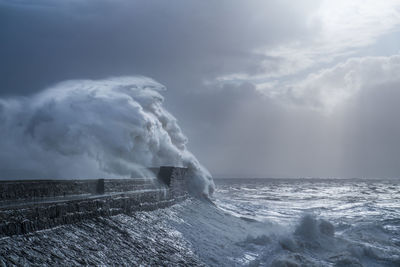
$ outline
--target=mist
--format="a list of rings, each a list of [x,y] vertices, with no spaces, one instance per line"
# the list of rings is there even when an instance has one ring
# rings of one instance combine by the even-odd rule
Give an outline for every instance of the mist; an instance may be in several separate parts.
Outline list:
[[[0,118],[1,134],[0,171],[2,179],[47,179],[120,178],[153,177],[146,169],[163,165],[185,167],[189,169],[189,183],[197,194],[211,194],[213,190],[213,182],[209,173],[186,148],[187,139],[179,127],[175,118],[162,106],[163,98],[160,93],[165,91],[165,87],[151,79],[143,77],[120,77],[101,80],[72,80],[59,83],[38,93],[28,97],[0,99]]]

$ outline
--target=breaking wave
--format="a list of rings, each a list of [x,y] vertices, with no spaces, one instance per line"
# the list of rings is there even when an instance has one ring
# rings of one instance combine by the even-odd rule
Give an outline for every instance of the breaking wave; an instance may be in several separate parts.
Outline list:
[[[161,93],[166,88],[148,77],[121,77],[101,80],[73,80],[60,83],[30,97],[0,99],[0,167],[1,179],[62,178],[135,177],[152,176],[146,168],[167,165],[189,167],[191,190],[196,194],[210,194],[215,188],[210,174],[186,148],[187,139],[179,127],[175,118],[162,106],[163,98]]]
[[[372,267],[385,266],[400,266],[400,221],[398,217],[399,207],[399,198],[394,196],[400,191],[400,184],[398,180],[363,180],[359,179],[339,180],[331,179],[227,179],[217,182],[218,187],[215,197],[215,201],[221,211],[225,212],[225,218],[231,217],[231,222],[222,222],[223,225],[230,225],[230,232],[239,233],[246,228],[248,236],[241,235],[242,241],[233,243],[242,248],[242,252],[232,257],[230,264],[223,261],[217,264],[208,263],[217,266],[225,265],[264,266],[364,266]]]

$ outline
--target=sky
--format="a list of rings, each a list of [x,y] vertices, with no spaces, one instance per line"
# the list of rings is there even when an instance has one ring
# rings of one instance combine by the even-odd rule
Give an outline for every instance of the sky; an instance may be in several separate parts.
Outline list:
[[[141,75],[150,77],[166,86],[164,106],[178,119],[180,127],[189,139],[188,147],[215,177],[365,177],[369,178],[400,177],[400,104],[400,0],[377,1],[367,0],[298,0],[241,1],[235,0],[206,1],[170,0],[135,1],[121,0],[77,0],[55,1],[0,0],[0,98],[29,96],[61,81],[75,79],[101,79],[109,77]]]

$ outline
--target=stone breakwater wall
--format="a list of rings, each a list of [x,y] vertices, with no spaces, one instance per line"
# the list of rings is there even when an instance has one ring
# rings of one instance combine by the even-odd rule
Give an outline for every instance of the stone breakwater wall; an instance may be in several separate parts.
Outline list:
[[[65,224],[69,224],[100,216],[110,216],[123,213],[128,214],[138,211],[148,211],[169,206],[188,198],[185,179],[187,169],[175,167],[161,167],[156,173],[157,178],[151,179],[103,179],[81,180],[35,180],[13,181],[0,181],[0,237],[26,233],[49,228]]]

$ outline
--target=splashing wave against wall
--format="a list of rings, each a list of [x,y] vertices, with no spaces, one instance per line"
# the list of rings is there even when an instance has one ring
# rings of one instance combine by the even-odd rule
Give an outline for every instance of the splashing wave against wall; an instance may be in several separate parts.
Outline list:
[[[210,174],[186,148],[187,139],[182,132],[175,118],[162,106],[163,98],[160,92],[166,88],[148,77],[121,77],[101,80],[73,80],[60,83],[30,97],[0,99],[0,148],[0,163],[1,179],[50,178],[138,177],[149,176],[145,168],[163,165],[170,165],[188,167],[190,174],[188,178],[191,191],[196,194],[212,194],[214,185]]]

